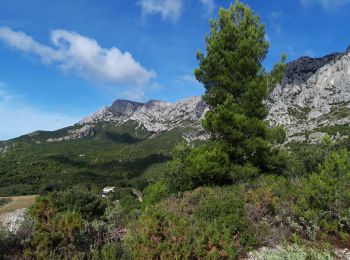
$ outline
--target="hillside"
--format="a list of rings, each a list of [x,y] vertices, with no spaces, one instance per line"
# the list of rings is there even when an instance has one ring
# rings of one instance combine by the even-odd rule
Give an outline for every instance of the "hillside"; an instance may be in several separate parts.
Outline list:
[[[209,138],[201,126],[200,120],[207,108],[200,97],[193,97],[173,104],[155,100],[144,103],[122,100],[115,101],[111,106],[103,108],[73,126],[51,132],[39,131],[0,143],[0,196],[12,195],[33,194],[47,190],[59,189],[79,183],[101,186],[106,185],[130,185],[142,188],[159,177],[164,170],[167,162],[171,157],[171,152],[175,144],[182,141],[195,142]],[[336,53],[320,58],[303,57],[287,64],[286,72],[282,83],[276,87],[268,100],[269,114],[267,119],[272,126],[283,125],[287,131],[287,143],[302,142],[317,142],[327,133],[335,139],[345,138],[349,135],[350,113],[350,49],[342,53]]]
[[[199,98],[193,98],[174,104],[162,103],[153,101],[144,104],[138,113],[134,113],[135,103],[141,107],[141,103],[120,100],[113,103],[111,107],[103,109],[73,126],[51,132],[38,131],[0,144],[0,195],[5,196],[10,195],[33,194],[44,191],[60,189],[78,184],[92,184],[100,187],[104,185],[133,186],[141,189],[151,182],[157,179],[171,156],[171,152],[175,144],[185,140],[192,141],[199,140],[205,137],[199,123],[204,108]],[[159,117],[155,122],[153,116]],[[162,113],[166,113],[165,117]]]

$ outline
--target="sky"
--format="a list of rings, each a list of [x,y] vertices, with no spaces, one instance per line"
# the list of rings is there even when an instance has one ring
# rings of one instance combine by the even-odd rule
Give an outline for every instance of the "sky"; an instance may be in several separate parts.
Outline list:
[[[195,79],[193,72],[198,65],[196,58],[196,51],[205,49],[205,37],[209,29],[209,18],[217,16],[217,12],[220,7],[227,7],[234,1],[224,0],[38,0],[0,0],[0,140],[5,140],[37,130],[55,130],[73,124],[102,107],[110,104],[117,99],[128,99],[138,101],[157,99],[172,102],[204,93],[204,88]],[[344,51],[350,44],[350,0],[247,0],[243,2],[249,5],[266,25],[267,38],[270,43],[270,51],[264,64],[268,70],[278,61],[282,53],[286,53],[289,61],[302,56],[318,57],[337,51]]]

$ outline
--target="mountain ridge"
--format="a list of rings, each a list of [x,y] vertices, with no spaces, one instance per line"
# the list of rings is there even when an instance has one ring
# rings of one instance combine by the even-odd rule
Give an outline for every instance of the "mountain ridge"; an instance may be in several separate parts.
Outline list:
[[[343,131],[334,133],[335,129],[321,129],[325,127],[344,126],[350,123],[350,118],[346,112],[350,112],[350,46],[343,52],[337,52],[318,58],[313,58],[304,56],[287,63],[285,75],[281,83],[277,85],[266,101],[269,111],[267,120],[272,127],[281,125],[286,127],[288,142],[299,141],[317,142],[326,132],[337,138],[347,136]],[[101,122],[112,122],[118,126],[130,121],[135,122],[138,128],[143,128],[148,131],[154,133],[171,130],[177,127],[184,128],[189,127],[193,130],[190,137],[183,136],[187,141],[200,140],[208,138],[200,123],[204,114],[209,108],[199,96],[194,96],[172,103],[159,100],[150,100],[146,102],[140,102],[123,99],[117,99],[110,106],[106,106],[77,122],[74,130],[68,130],[65,135],[55,138],[47,138],[47,142],[56,142],[74,140],[94,136],[94,125]],[[8,140],[0,143],[0,152],[9,149]],[[324,115],[329,116],[326,120],[321,120]],[[41,131],[35,131],[32,135]]]

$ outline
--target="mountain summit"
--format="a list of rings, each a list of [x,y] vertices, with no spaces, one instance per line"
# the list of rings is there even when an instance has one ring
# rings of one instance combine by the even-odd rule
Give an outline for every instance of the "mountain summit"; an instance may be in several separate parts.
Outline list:
[[[271,126],[283,125],[287,131],[287,142],[299,141],[318,142],[326,133],[335,138],[343,138],[349,135],[350,113],[350,46],[345,52],[332,54],[319,58],[302,57],[287,64],[286,73],[281,83],[273,91],[267,101],[269,111],[267,120]],[[145,103],[123,100],[117,100],[110,106],[105,107],[78,122],[75,126],[52,132],[46,132],[38,131],[28,135],[29,139],[39,143],[43,141],[50,142],[58,142],[81,139],[95,136],[99,124],[108,123],[117,128],[126,125],[133,125],[135,131],[145,131],[150,133],[150,138],[159,133],[177,129],[186,141],[202,140],[208,137],[201,125],[201,119],[208,108],[201,97],[192,97],[173,103],[156,100],[151,100]],[[11,141],[0,143],[0,152],[7,151],[15,144]],[[43,140],[46,136],[50,138]]]
[[[193,127],[198,130],[200,130],[200,120],[204,113],[207,107],[200,97],[193,97],[174,103],[170,103],[157,100],[152,100],[145,103],[141,103],[125,100],[116,100],[110,107],[105,107],[88,117],[79,122],[79,125],[95,124],[101,122],[113,122],[120,125],[129,121],[137,123],[138,127],[146,129],[148,131],[158,133],[156,132],[168,131],[178,127],[184,128],[189,127]],[[203,131],[200,132],[204,135]],[[196,136],[200,138],[200,135]]]

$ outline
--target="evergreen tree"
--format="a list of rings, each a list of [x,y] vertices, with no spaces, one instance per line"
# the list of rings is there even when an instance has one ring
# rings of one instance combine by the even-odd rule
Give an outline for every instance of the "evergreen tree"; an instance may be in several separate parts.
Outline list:
[[[237,1],[227,9],[220,8],[218,20],[211,20],[210,34],[206,38],[206,55],[199,51],[197,55],[199,66],[195,71],[196,79],[203,83],[206,90],[204,99],[211,109],[206,115],[203,124],[206,129],[211,133],[213,139],[223,142],[227,148],[230,159],[234,164],[255,166],[258,171],[272,170],[278,151],[271,149],[270,137],[274,135],[264,120],[268,114],[265,101],[270,91],[283,76],[285,56],[282,57],[282,62],[277,63],[271,73],[267,73],[262,64],[268,52],[269,45],[266,39],[264,24],[260,24],[259,19],[248,6]]]
[[[277,142],[272,137],[278,138],[280,141],[285,134],[283,129],[270,129],[265,121],[268,112],[265,101],[273,87],[282,79],[285,65],[285,55],[282,56],[282,61],[277,63],[269,74],[263,66],[269,47],[265,33],[265,27],[248,6],[241,3],[238,0],[227,9],[220,8],[218,20],[210,19],[210,32],[206,39],[206,54],[198,51],[197,58],[200,66],[195,71],[196,79],[202,83],[206,89],[204,100],[210,106],[210,111],[206,113],[203,123],[204,128],[210,132],[212,141],[200,147],[195,147],[186,157],[176,158],[170,170],[172,185],[190,180],[190,187],[194,187],[209,184],[221,184],[225,182],[233,182],[255,176],[262,172],[272,172],[280,170],[283,166],[283,160],[278,151],[271,146]],[[198,162],[202,163],[205,167],[197,166]],[[227,159],[231,163],[228,169]],[[226,158],[225,163],[220,163]],[[217,154],[219,158],[214,158]]]

